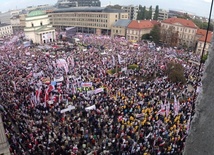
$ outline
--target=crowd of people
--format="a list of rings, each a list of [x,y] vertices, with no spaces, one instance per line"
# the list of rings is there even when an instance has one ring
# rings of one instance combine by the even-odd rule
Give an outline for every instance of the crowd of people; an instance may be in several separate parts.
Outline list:
[[[200,75],[198,75],[198,65],[186,60],[192,56],[181,50],[180,51],[167,47],[160,47],[158,50],[154,43],[144,42],[133,43],[121,38],[111,38],[108,36],[101,36],[79,34],[75,36],[81,41],[72,45],[64,41],[62,48],[57,42],[48,44],[50,48],[46,49],[25,47],[21,44],[17,44],[19,39],[12,36],[6,38],[0,52],[0,75],[1,79],[0,84],[2,117],[4,122],[6,135],[9,141],[11,154],[16,155],[22,155],[26,154],[35,155],[47,154],[54,155],[173,155],[181,155],[185,144],[185,140],[188,134],[191,118],[194,113],[194,101],[197,94],[196,87],[200,85]],[[166,74],[167,66],[171,62],[178,63],[183,66],[186,83],[172,83]]]

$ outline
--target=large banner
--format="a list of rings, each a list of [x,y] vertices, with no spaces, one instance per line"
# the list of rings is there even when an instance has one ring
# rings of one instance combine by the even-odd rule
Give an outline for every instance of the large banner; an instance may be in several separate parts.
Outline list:
[[[92,82],[83,82],[85,83],[81,83],[81,87],[92,87]]]
[[[62,108],[61,113],[64,113],[75,109],[75,107],[70,105],[65,109],[63,109]]]
[[[94,105],[90,106],[85,108],[86,111],[95,110],[96,108],[96,106]]]
[[[104,91],[104,88],[99,88],[95,90],[94,89],[94,94],[97,94]]]

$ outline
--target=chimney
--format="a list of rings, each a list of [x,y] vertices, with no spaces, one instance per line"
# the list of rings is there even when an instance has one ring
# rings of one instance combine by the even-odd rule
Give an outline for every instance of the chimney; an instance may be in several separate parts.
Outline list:
[[[139,23],[140,23],[140,20],[136,21]]]

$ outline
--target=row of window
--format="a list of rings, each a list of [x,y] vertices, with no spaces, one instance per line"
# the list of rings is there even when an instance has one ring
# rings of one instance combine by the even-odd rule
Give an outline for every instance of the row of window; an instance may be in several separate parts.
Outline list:
[[[92,19],[78,18],[55,18],[54,21],[69,21],[67,20],[72,21],[79,21],[84,22],[82,21],[91,22],[98,22],[107,23],[108,21],[109,20],[99,19]]]
[[[6,31],[0,31],[0,35],[3,36],[3,35],[12,34],[12,31],[10,30]]]
[[[122,31],[121,30],[117,30],[113,29],[113,33],[120,33],[121,35]]]
[[[81,14],[83,13],[79,14],[75,13],[73,14],[53,14],[53,17],[83,17],[86,18],[84,17],[90,18],[88,17],[99,18],[107,18],[108,17],[107,14]]]
[[[198,47],[201,48],[203,48],[204,44],[205,43],[199,43]],[[206,47],[204,48],[210,48],[212,46],[210,44],[206,44]]]
[[[0,31],[9,30],[7,29],[12,29],[12,27],[2,27],[1,26]]]
[[[56,21],[56,22],[50,24],[57,25],[64,25],[71,26],[75,26],[79,27],[77,26],[90,27],[94,27],[103,28],[107,28],[107,24],[95,23],[88,23],[74,22],[62,22],[64,23],[60,22]]]
[[[126,15],[122,15],[122,19],[123,18],[127,19],[129,17]]]
[[[127,39],[130,40],[138,40],[138,37],[136,36],[129,36],[128,34]]]
[[[177,26],[172,26],[172,29],[173,27],[175,31],[183,32],[190,33],[194,33],[192,34],[196,33],[196,30],[192,29],[184,28]],[[163,24],[162,27],[166,29],[170,28],[171,26],[172,25]]]

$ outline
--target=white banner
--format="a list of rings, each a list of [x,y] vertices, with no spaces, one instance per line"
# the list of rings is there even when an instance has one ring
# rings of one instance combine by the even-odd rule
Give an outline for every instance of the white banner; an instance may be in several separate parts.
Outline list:
[[[99,88],[95,90],[94,91],[95,94],[105,91],[104,90],[103,88]]]
[[[70,105],[65,109],[61,110],[61,113],[64,113],[75,109],[75,107]]]
[[[87,91],[87,95],[93,95],[94,94],[94,90],[90,90],[92,91]]]
[[[65,79],[64,78],[62,75],[60,78],[54,78],[54,81],[57,82],[61,82]]]
[[[86,83],[81,83],[81,87],[92,87],[92,82],[84,82]]]
[[[86,111],[95,110],[96,108],[96,106],[94,105],[90,106],[85,108]]]

